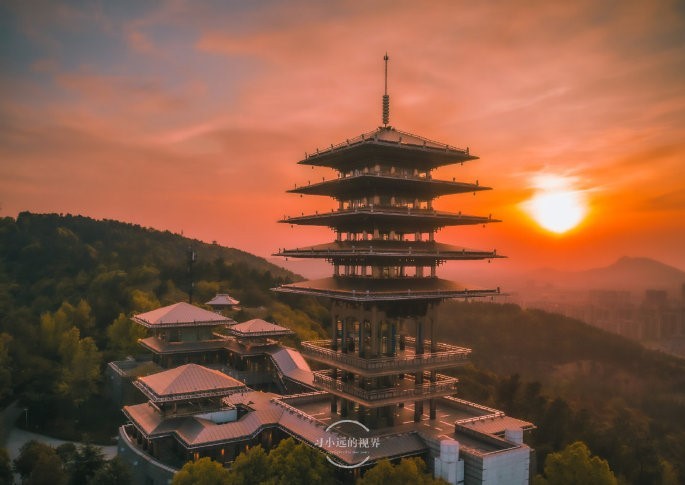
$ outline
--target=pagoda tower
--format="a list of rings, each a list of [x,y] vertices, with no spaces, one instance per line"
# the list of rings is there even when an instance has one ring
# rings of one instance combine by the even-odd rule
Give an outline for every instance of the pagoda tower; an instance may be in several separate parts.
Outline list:
[[[346,419],[355,419],[375,429],[395,425],[401,408],[413,406],[415,423],[424,419],[424,403],[428,403],[428,419],[435,419],[437,398],[455,394],[458,379],[437,372],[464,363],[471,350],[437,342],[438,305],[446,299],[483,297],[498,294],[500,289],[473,288],[437,277],[437,266],[449,260],[481,260],[501,257],[494,251],[480,251],[437,242],[434,235],[443,227],[496,223],[494,218],[434,210],[433,202],[437,197],[490,190],[478,183],[434,179],[431,172],[441,167],[478,159],[468,151],[398,130],[389,125],[389,97],[387,93],[387,54],[385,59],[385,93],[383,97],[383,125],[376,130],[307,155],[298,164],[330,168],[338,172],[336,178],[291,189],[290,193],[333,197],[338,203],[338,208],[329,212],[283,218],[280,222],[295,225],[327,226],[335,232],[335,242],[278,251],[277,255],[298,258],[322,258],[333,265],[333,277],[282,285],[275,291],[324,297],[331,301],[332,339],[303,342],[302,355],[330,369],[314,372],[314,386],[331,393],[331,411]]]

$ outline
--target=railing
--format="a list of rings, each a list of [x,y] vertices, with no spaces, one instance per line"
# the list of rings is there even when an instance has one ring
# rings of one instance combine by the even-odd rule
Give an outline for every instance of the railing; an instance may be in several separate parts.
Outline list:
[[[428,208],[422,209],[407,207],[380,206],[368,205],[369,206],[341,209],[327,213],[319,213],[297,216],[287,216],[283,221],[295,221],[303,219],[323,218],[331,216],[331,214],[338,215],[343,215],[362,212],[375,213],[391,215],[403,215],[408,214],[418,216],[427,216],[457,219],[474,223],[501,222],[491,217],[476,216],[437,210]]]
[[[318,385],[326,389],[343,393],[347,395],[354,396],[368,402],[374,402],[409,399],[414,398],[427,398],[456,392],[458,379],[440,374],[437,374],[437,382],[428,382],[410,387],[406,388],[393,388],[373,390],[366,390],[358,387],[351,383],[347,383],[331,377],[326,374],[330,371],[322,371],[318,372],[314,372],[314,384]]]
[[[318,427],[325,428],[327,427],[327,424],[302,411],[295,407],[282,401],[278,398],[273,398],[269,401],[279,406],[284,408],[288,412],[297,416],[301,419]]]
[[[498,417],[503,416],[506,414],[499,410],[476,403],[469,401],[450,396],[446,396],[445,399],[456,405],[461,408],[474,408],[487,413],[480,417]]]
[[[141,449],[140,449],[135,440],[135,438],[129,435],[129,430],[133,428],[131,424],[120,426],[119,432],[119,436],[126,447],[142,459],[150,463],[156,467],[169,473],[171,477],[178,472],[178,468],[171,467],[161,462]]]
[[[340,177],[326,180],[325,178],[321,182],[309,183],[306,185],[299,185],[295,184],[295,188],[290,190],[290,192],[315,187],[324,186],[338,180],[347,180],[357,178],[372,177],[398,179],[416,180],[433,184],[445,184],[462,187],[466,187],[472,190],[481,190],[489,188],[483,187],[478,184],[453,180],[434,179],[421,174],[416,175],[414,174],[403,173],[400,171],[391,172],[387,170],[362,172],[347,174],[342,173]]]
[[[327,362],[346,364],[360,370],[373,371],[395,370],[399,372],[430,365],[442,364],[461,363],[466,361],[471,351],[470,349],[453,346],[442,343],[438,344],[440,351],[408,356],[397,356],[365,359],[353,354],[343,353],[330,348],[331,340],[302,341],[302,353],[306,356],[316,360],[321,359]]]
[[[140,390],[155,403],[181,401],[191,399],[195,399],[217,397],[226,397],[236,393],[243,393],[248,389],[242,381],[239,385],[234,387],[203,391],[191,391],[180,393],[160,396],[155,391],[142,381],[139,379],[133,382],[134,386]]]
[[[501,293],[497,290],[470,290],[466,288],[462,290],[454,289],[412,289],[388,291],[375,291],[372,293],[368,290],[365,291],[347,290],[323,289],[304,286],[283,285],[272,290],[283,293],[310,294],[322,295],[341,300],[354,301],[383,301],[425,299],[473,298],[477,298],[491,296],[495,296]]]
[[[359,247],[352,246],[348,247],[318,249],[312,248],[296,248],[282,251],[276,254],[282,256],[309,254],[307,255],[321,255],[327,257],[357,255],[369,255],[392,256],[404,257],[409,256],[440,256],[444,257],[449,256],[460,256],[464,258],[501,258],[496,251],[488,251],[468,250],[464,248],[453,250],[441,250],[437,248],[425,248],[408,246],[406,247],[384,248],[381,246],[368,245]]]

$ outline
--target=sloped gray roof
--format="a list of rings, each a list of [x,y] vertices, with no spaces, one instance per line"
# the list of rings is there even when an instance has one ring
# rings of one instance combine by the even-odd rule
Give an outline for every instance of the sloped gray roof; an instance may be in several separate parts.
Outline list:
[[[253,319],[251,320],[234,325],[229,330],[230,334],[238,336],[266,336],[287,335],[295,333],[289,329],[266,321],[261,319]]]
[[[221,293],[217,293],[215,297],[205,303],[206,305],[215,306],[231,306],[236,305],[240,303],[239,301],[233,298],[229,294]]]
[[[174,304],[136,315],[132,318],[135,322],[150,328],[154,327],[195,326],[209,326],[233,323],[233,320],[217,313],[203,309],[185,302],[180,302]]]
[[[176,368],[139,378],[135,383],[151,400],[156,401],[195,394],[205,394],[209,393],[217,395],[227,394],[237,389],[245,388],[244,383],[218,371],[195,364],[188,364]]]

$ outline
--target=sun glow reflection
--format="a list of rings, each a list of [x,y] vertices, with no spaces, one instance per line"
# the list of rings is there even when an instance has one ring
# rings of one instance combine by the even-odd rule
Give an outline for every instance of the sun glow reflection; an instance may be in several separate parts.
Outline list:
[[[561,234],[566,232],[575,227],[583,220],[587,213],[587,204],[583,192],[573,187],[574,182],[573,178],[549,175],[535,177],[533,181],[536,190],[532,197],[524,203],[524,209],[540,226],[554,233]]]

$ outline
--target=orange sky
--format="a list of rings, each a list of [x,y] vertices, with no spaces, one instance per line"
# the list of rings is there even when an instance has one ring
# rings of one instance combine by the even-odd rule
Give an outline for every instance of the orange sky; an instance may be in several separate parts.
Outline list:
[[[295,165],[307,152],[368,132],[380,124],[383,53],[390,52],[391,124],[397,128],[470,150],[482,158],[466,166],[441,169],[435,176],[481,182],[496,189],[491,192],[438,199],[436,207],[502,218],[506,222],[485,228],[445,229],[437,236],[444,242],[499,251],[510,256],[504,267],[552,267],[577,270],[610,263],[622,255],[649,256],[685,269],[685,9],[679,1],[629,2],[259,2],[73,2],[60,5],[31,1],[0,4],[0,214],[15,216],[20,211],[77,213],[99,218],[111,218],[172,231],[267,256],[276,249],[331,240],[330,230],[277,225],[279,217],[332,207],[331,201],[315,197],[303,198],[283,192],[294,185],[331,177],[332,172]],[[541,173],[573,177],[592,205],[587,221],[570,233],[558,237],[542,230],[521,211],[520,204],[532,194],[532,179]]]

